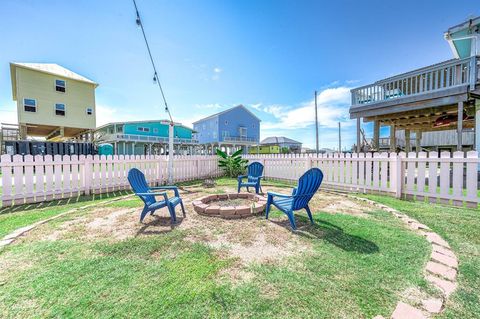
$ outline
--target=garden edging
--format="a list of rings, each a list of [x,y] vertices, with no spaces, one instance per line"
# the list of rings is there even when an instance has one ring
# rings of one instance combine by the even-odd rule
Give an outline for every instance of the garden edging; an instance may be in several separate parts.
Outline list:
[[[391,319],[417,319],[428,318],[443,311],[446,302],[449,297],[456,289],[458,285],[456,280],[458,269],[458,259],[451,249],[449,244],[441,236],[434,232],[427,226],[399,211],[386,205],[377,202],[372,200],[352,195],[345,196],[368,203],[389,212],[401,220],[412,230],[425,237],[432,247],[432,252],[430,258],[425,267],[424,272],[425,279],[440,290],[442,293],[442,298],[433,298],[422,300],[422,306],[413,306],[400,301],[397,304],[394,311],[391,316]],[[373,319],[379,319],[384,318],[381,316],[377,316]]]

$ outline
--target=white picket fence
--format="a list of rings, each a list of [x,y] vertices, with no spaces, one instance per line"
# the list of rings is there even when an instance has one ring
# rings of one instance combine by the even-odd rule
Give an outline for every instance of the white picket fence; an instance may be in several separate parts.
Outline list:
[[[86,194],[97,194],[130,189],[127,178],[129,169],[135,167],[143,171],[147,179],[152,185],[165,184],[168,176],[167,172],[168,160],[165,156],[122,156],[74,155],[70,156],[52,155],[40,156],[2,155],[0,159],[2,200],[2,206],[6,206],[68,198]],[[217,177],[222,174],[218,167],[218,160],[211,156],[176,156],[174,160],[174,182],[180,182],[203,178]]]
[[[478,207],[478,183],[477,173],[480,161],[476,151],[465,152],[442,152],[439,157],[438,152],[402,153],[395,153],[325,154],[317,156],[287,155],[247,155],[249,161],[259,161],[265,165],[265,178],[295,181],[307,170],[312,167],[319,167],[324,174],[322,188],[352,192],[373,193],[387,194],[400,198],[414,199],[423,201],[426,197],[432,203],[452,204],[458,206]]]
[[[333,154],[316,156],[282,155],[246,155],[247,160],[261,162],[265,165],[264,175],[266,179],[295,181],[307,170],[312,167],[319,167],[324,173],[323,188],[350,192],[379,193],[405,198],[463,206],[478,207],[478,190],[477,173],[480,162],[477,151],[465,152],[442,152],[439,157],[438,152],[402,153]],[[2,205],[6,206],[74,197],[85,194],[96,194],[130,189],[127,179],[128,170],[133,167],[141,169],[145,174],[148,181],[153,185],[166,184],[168,160],[165,156],[59,156],[40,156],[2,155],[0,159]],[[214,156],[176,156],[174,160],[174,182],[179,182],[221,176],[222,172],[218,167],[218,158]]]

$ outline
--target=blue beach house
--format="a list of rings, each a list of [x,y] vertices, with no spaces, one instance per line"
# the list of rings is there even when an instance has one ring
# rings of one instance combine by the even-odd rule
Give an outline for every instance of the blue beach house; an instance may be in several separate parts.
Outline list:
[[[239,105],[234,107],[202,119],[193,123],[194,137],[203,148],[203,154],[213,154],[216,148],[220,148],[229,153],[231,153],[240,148],[244,149],[245,154],[248,152],[248,148],[259,144],[260,132],[260,119],[243,105]]]
[[[134,121],[109,123],[97,128],[95,132],[97,139],[103,143],[108,143],[112,144],[114,154],[119,155],[165,155],[168,151],[168,142],[169,120],[147,120],[145,121]],[[174,146],[175,154],[186,155],[195,153],[198,143],[193,136],[193,130],[179,123],[174,123]]]

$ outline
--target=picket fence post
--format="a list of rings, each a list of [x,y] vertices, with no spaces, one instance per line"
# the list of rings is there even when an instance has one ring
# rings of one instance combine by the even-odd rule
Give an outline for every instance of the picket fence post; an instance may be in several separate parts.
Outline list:
[[[85,184],[84,185],[84,193],[85,195],[89,195],[91,194],[92,174],[93,174],[92,167],[92,155],[87,155],[84,160],[84,170],[83,168],[84,175],[83,179]]]

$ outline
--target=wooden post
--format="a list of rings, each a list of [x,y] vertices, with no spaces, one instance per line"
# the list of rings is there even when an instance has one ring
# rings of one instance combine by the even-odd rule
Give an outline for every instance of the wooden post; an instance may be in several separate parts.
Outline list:
[[[410,136],[410,130],[408,129],[406,129],[404,130],[405,134],[405,153],[409,153],[411,149]]]
[[[357,145],[357,153],[359,153],[361,152],[360,137],[360,119],[359,117],[355,120],[357,120],[356,125],[356,129]]]
[[[416,131],[416,150],[415,150],[417,154],[421,151],[421,145],[422,131],[418,130],[420,131]]]
[[[373,149],[378,152],[379,150],[379,143],[380,127],[380,123],[378,120],[374,120],[373,140]]]
[[[458,108],[457,117],[458,115],[457,122],[457,151],[462,151],[462,147],[463,141],[462,141],[463,121],[463,106],[464,102],[462,101],[460,102],[458,102]]]
[[[319,141],[318,124],[317,107],[317,91],[315,91],[315,116],[316,134],[316,153],[317,157],[319,153]]]
[[[396,150],[396,129],[394,124],[390,125],[390,150],[391,152],[395,152]]]

